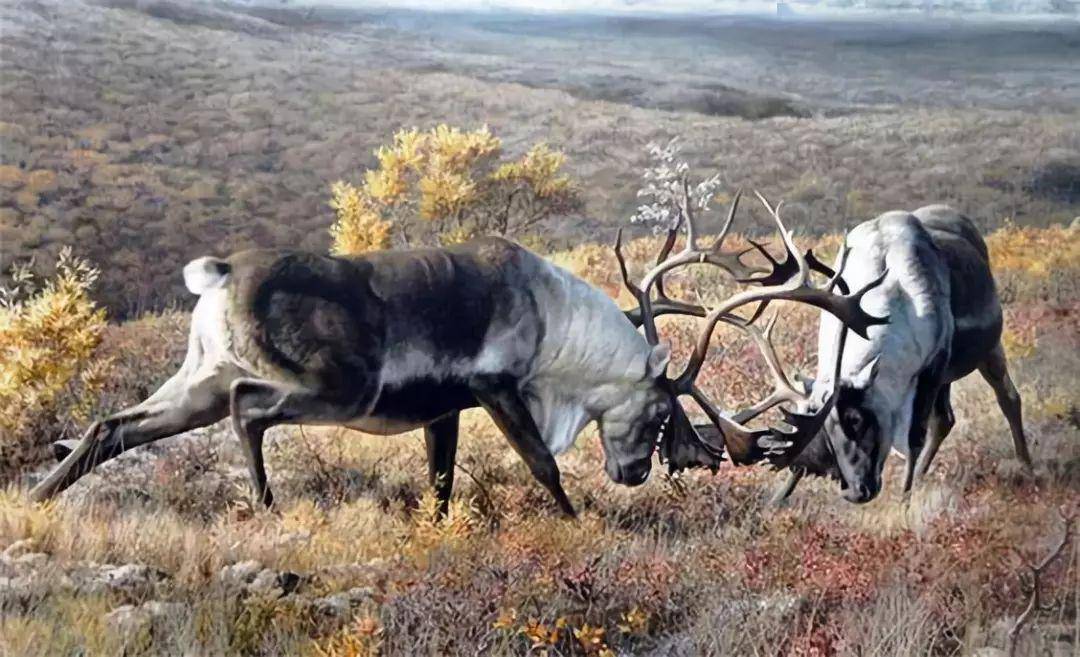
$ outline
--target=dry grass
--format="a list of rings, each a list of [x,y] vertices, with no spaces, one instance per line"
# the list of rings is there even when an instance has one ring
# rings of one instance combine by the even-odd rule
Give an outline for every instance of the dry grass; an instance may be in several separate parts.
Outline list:
[[[1056,296],[1008,306],[1013,330],[1029,335],[1030,349],[1011,364],[1022,392],[1039,476],[1023,477],[1012,456],[1007,430],[987,385],[966,379],[954,395],[958,422],[930,476],[906,507],[898,497],[899,465],[887,472],[890,491],[869,506],[856,508],[839,500],[831,483],[809,482],[786,509],[769,509],[764,501],[778,477],[764,470],[724,468],[716,476],[694,473],[673,480],[658,473],[641,489],[616,488],[601,471],[599,442],[591,428],[560,462],[568,490],[582,514],[577,522],[565,522],[481,412],[465,413],[455,497],[449,521],[434,522],[420,436],[378,438],[332,429],[278,429],[269,445],[269,469],[279,505],[272,513],[251,508],[241,458],[224,428],[207,431],[116,460],[49,505],[30,505],[18,487],[0,495],[0,547],[28,538],[45,557],[30,570],[9,560],[0,563],[0,654],[22,655],[88,654],[219,655],[614,654],[961,655],[985,645],[1004,645],[1003,624],[1024,606],[1013,552],[1040,554],[1058,534],[1055,507],[1075,507],[1080,499],[1080,449],[1075,376],[1080,369],[1075,260],[1014,273],[1020,286],[1042,285]],[[165,376],[177,354],[161,352],[159,335],[180,346],[184,320],[168,315],[110,328],[101,349],[118,356],[118,387],[100,402],[107,407],[140,395],[147,379]],[[1046,580],[1051,605],[1021,645],[1021,655],[1075,650],[1080,634],[1075,593],[1079,585],[1080,545],[1074,544]],[[761,373],[751,350],[729,343],[727,357],[710,368],[709,382],[728,405],[744,402]],[[145,564],[164,576],[139,589],[79,590],[69,580],[84,563]],[[223,567],[253,559],[274,570],[299,573],[302,582],[293,594],[281,596],[230,587],[219,575]],[[555,256],[612,293],[619,292],[607,250],[589,246]],[[173,613],[134,630],[119,631],[104,618],[109,610],[150,600],[179,602]],[[809,362],[812,314],[792,311],[784,341],[790,362]],[[365,586],[365,598],[341,616],[320,613],[314,599]],[[1003,233],[990,237],[995,254],[1010,253],[1042,235]],[[656,243],[642,240],[627,245],[635,267],[641,267]],[[8,579],[33,573],[29,592],[13,596]],[[1053,243],[1075,247],[1075,230],[1055,231]],[[666,331],[681,349],[687,330],[670,324]],[[702,282],[690,273],[672,281],[672,290]],[[1037,249],[1024,262],[1054,255]]]

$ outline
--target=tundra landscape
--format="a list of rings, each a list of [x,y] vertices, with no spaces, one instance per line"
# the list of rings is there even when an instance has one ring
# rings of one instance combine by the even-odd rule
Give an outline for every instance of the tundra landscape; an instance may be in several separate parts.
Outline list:
[[[738,17],[606,17],[502,12],[454,13],[172,0],[1,0],[0,22],[0,655],[867,655],[1074,655],[1080,653],[1080,399],[1080,68],[1080,28],[1073,16],[1047,23],[898,17],[829,21]],[[567,521],[482,410],[463,413],[453,496],[445,519],[428,482],[423,432],[387,437],[328,427],[278,427],[269,431],[265,457],[276,503],[265,510],[251,492],[244,457],[227,421],[129,452],[90,474],[52,501],[33,503],[27,493],[53,466],[52,442],[79,438],[89,423],[144,399],[181,366],[194,302],[179,272],[190,259],[257,246],[343,252],[418,243],[454,243],[487,231],[503,232],[631,307],[611,245],[622,227],[631,278],[641,279],[664,240],[635,216],[655,153],[673,139],[692,179],[710,181],[711,209],[699,217],[705,233],[717,233],[736,188],[757,189],[778,200],[797,241],[830,263],[848,229],[885,211],[945,202],[967,214],[985,235],[1005,315],[1003,343],[1021,397],[1035,472],[1021,468],[993,392],[977,373],[952,386],[956,425],[924,480],[902,498],[903,460],[889,459],[882,495],[865,506],[844,501],[835,481],[807,478],[785,505],[768,503],[784,475],[761,465],[669,473],[658,463],[643,487],[623,488],[607,479],[598,431],[591,425],[558,461],[564,486],[580,517]],[[719,330],[698,382],[724,409],[742,409],[767,394],[772,380],[753,343],[737,331]],[[813,373],[818,313],[780,302],[774,341],[792,372]],[[691,267],[668,276],[667,293],[710,306],[739,287],[719,272]],[[734,244],[759,239],[778,257],[779,241],[767,214],[747,202],[736,218]],[[658,326],[680,367],[694,346],[697,320],[663,318]],[[436,152],[490,163],[482,177],[461,181]],[[406,190],[390,172],[410,167],[451,174]],[[443,216],[466,196],[478,210]]]

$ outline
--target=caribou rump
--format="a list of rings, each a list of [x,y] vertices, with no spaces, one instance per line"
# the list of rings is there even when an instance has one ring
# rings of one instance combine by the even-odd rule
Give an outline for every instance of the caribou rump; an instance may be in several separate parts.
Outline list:
[[[868,311],[889,314],[890,324],[873,327],[866,338],[854,337],[840,344],[835,319],[822,312],[819,339],[819,372],[812,384],[816,398],[826,390],[838,389],[835,406],[820,435],[795,459],[787,479],[773,498],[778,502],[789,496],[804,473],[838,478],[845,499],[862,504],[878,495],[885,460],[891,449],[906,457],[905,494],[910,491],[914,479],[923,476],[955,421],[949,397],[952,383],[977,369],[992,388],[1009,425],[1017,457],[1028,470],[1032,466],[1022,422],[1021,400],[1011,380],[1000,339],[1003,325],[1001,306],[995,288],[987,247],[971,221],[946,205],[930,205],[912,212],[892,211],[857,226],[847,236],[848,257],[841,281],[854,287],[883,276],[883,284],[865,297]],[[841,350],[844,363],[837,386],[830,368]]]

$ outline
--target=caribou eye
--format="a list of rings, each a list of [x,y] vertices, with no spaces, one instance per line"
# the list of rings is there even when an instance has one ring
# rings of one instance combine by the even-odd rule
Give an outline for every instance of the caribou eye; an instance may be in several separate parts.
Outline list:
[[[845,410],[843,416],[847,431],[853,436],[860,436],[863,430],[865,424],[863,414],[859,409],[853,407]]]
[[[663,402],[660,406],[658,410],[657,417],[660,422],[665,422],[672,412],[672,408],[670,404]]]

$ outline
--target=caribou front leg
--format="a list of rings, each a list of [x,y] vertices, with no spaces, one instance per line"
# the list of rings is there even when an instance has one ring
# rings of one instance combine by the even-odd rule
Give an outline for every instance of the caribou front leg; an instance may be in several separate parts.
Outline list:
[[[797,466],[792,466],[789,471],[783,484],[776,490],[771,498],[770,503],[773,506],[781,506],[790,496],[806,473],[805,467]]]
[[[955,423],[955,416],[952,409],[950,398],[951,384],[945,384],[939,391],[929,421],[929,437],[916,465],[915,477],[919,479],[923,478],[942,443],[951,430]]]
[[[115,457],[132,448],[217,422],[226,415],[228,402],[228,382],[236,373],[228,366],[215,369],[199,377],[197,371],[189,382],[187,376],[188,370],[183,369],[144,402],[91,424],[80,442],[60,441],[54,445],[54,453],[63,459],[47,477],[29,493],[32,501],[42,501],[53,497],[71,485],[98,465]]]
[[[908,453],[905,465],[905,476],[903,488],[903,495],[905,500],[909,499],[914,480],[917,465],[920,459],[926,439],[930,420],[937,398],[944,384],[943,377],[945,365],[948,359],[947,354],[942,353],[918,376],[908,435]]]
[[[562,513],[571,518],[576,517],[576,512],[561,485],[558,467],[525,403],[521,398],[513,381],[503,378],[478,377],[472,382],[471,388],[478,401],[491,417],[515,450],[526,463],[534,477],[550,491]]]

